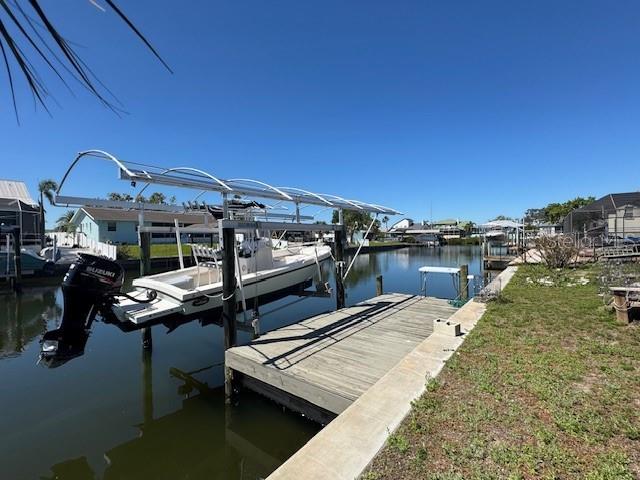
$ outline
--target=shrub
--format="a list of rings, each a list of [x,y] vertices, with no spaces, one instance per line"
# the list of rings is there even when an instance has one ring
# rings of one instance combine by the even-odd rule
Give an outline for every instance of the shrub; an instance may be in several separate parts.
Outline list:
[[[117,254],[116,256],[118,260],[125,260],[129,259],[133,257],[133,253],[131,248],[127,245],[122,245],[117,247]]]
[[[549,268],[563,268],[576,262],[579,251],[579,247],[570,236],[559,235],[557,236],[544,236],[540,237],[535,240],[535,247],[539,252],[542,260]]]

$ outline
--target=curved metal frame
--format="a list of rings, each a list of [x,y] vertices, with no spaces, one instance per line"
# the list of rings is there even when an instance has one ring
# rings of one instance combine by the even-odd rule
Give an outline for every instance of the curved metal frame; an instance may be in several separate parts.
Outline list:
[[[294,201],[294,199],[284,192],[278,188],[261,181],[250,179],[239,178],[235,179],[231,179],[225,180],[230,183],[237,182],[252,183],[267,187],[268,190],[272,190],[281,195],[287,200]]]
[[[304,193],[305,194],[316,198],[320,200],[327,205],[332,206],[334,205],[326,199],[321,196],[320,195],[313,192],[298,188],[294,187],[277,187],[279,188],[286,191],[286,190],[290,190]],[[303,203],[302,200],[301,203]]]
[[[58,195],[71,172],[83,157],[90,156],[111,161],[119,168],[120,179],[146,183],[137,194],[142,194],[151,183],[175,187],[202,190],[195,198],[194,201],[208,191],[220,193],[224,196],[228,193],[236,193],[241,195],[275,199],[277,204],[284,202],[294,202],[299,212],[301,204],[313,204],[331,208],[356,210],[397,215],[402,212],[381,205],[346,199],[337,195],[317,193],[294,187],[277,187],[258,180],[243,178],[224,180],[218,178],[203,170],[191,167],[180,167],[164,168],[121,161],[114,156],[102,150],[93,149],[79,152],[65,173],[56,191]],[[178,175],[166,175],[174,171]]]
[[[173,167],[164,170],[158,175],[164,175],[168,173],[176,171],[177,172],[186,171],[191,172],[195,172],[205,176],[213,180],[223,187],[230,191],[234,190],[219,179],[205,171],[196,168],[188,167]],[[146,185],[139,191],[137,195],[141,195],[146,188],[152,184],[147,182]]]
[[[112,161],[121,169],[125,171],[129,176],[134,174],[118,159],[114,156],[102,150],[93,149],[79,152],[70,166],[65,173],[56,191],[56,195],[59,194],[67,178],[71,171],[76,165],[79,161],[79,160],[85,156],[94,156],[94,157]]]
[[[338,201],[346,203],[352,206],[357,208],[359,210],[363,210],[363,208],[352,201],[346,199],[342,197],[336,196],[338,195],[324,194],[318,194],[324,197],[327,197],[337,199]],[[335,205],[338,206],[340,205]]]

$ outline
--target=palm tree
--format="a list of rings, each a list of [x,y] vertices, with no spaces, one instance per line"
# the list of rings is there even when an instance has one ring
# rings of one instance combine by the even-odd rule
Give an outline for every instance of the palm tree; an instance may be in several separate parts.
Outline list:
[[[44,199],[45,196],[49,202],[49,204],[53,205],[53,193],[58,187],[57,183],[51,179],[46,179],[40,181],[38,185],[38,189],[40,197],[39,201],[40,215],[41,229],[40,227],[41,241],[41,246],[44,247],[45,245],[45,222]]]
[[[75,226],[71,222],[75,212],[74,210],[67,210],[64,214],[57,219],[56,224],[56,230],[63,232],[72,232],[75,230]]]
[[[384,217],[383,215],[382,222],[383,222],[385,226],[385,230],[388,230],[388,225],[389,217],[385,215]]]

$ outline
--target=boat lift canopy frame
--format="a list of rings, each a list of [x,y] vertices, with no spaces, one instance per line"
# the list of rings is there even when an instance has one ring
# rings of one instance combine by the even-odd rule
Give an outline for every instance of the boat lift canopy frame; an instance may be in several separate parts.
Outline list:
[[[299,204],[307,204],[340,210],[354,210],[378,214],[401,215],[399,211],[382,205],[347,199],[336,195],[316,193],[293,187],[276,187],[261,181],[244,178],[223,180],[203,170],[190,167],[177,167],[165,168],[122,160],[102,150],[89,150],[79,152],[63,177],[56,192],[55,205],[67,205],[100,206],[110,208],[131,208],[142,210],[181,211],[180,207],[173,205],[162,205],[140,202],[116,201],[92,198],[62,196],[60,193],[72,169],[85,157],[94,158],[110,161],[117,166],[119,178],[130,181],[133,187],[139,182],[145,184],[141,192],[150,184],[162,185],[221,193],[225,204],[228,194],[270,199],[282,202],[293,202],[296,206],[296,212],[299,220]],[[317,228],[320,224],[314,224]]]

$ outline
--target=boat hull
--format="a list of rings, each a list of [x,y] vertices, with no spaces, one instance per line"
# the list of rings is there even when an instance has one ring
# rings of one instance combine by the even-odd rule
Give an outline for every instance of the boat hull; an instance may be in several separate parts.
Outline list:
[[[115,319],[119,322],[127,324],[129,329],[134,329],[153,324],[164,323],[168,320],[181,322],[181,319],[192,319],[212,313],[221,308],[223,303],[222,294],[222,283],[218,282],[197,296],[190,292],[189,298],[179,298],[157,290],[157,298],[149,303],[140,303],[127,299],[121,299],[119,303],[113,305],[112,309]],[[282,271],[264,272],[245,279],[242,289],[237,289],[235,297],[240,309],[244,307],[242,303],[243,295],[247,308],[252,308],[256,297],[259,302],[263,298],[278,292],[289,290],[296,286],[307,284],[312,280],[318,268],[314,258]],[[141,278],[138,286],[138,290],[132,296],[144,299],[147,291],[154,284]],[[319,261],[326,260],[327,256],[323,256]]]

